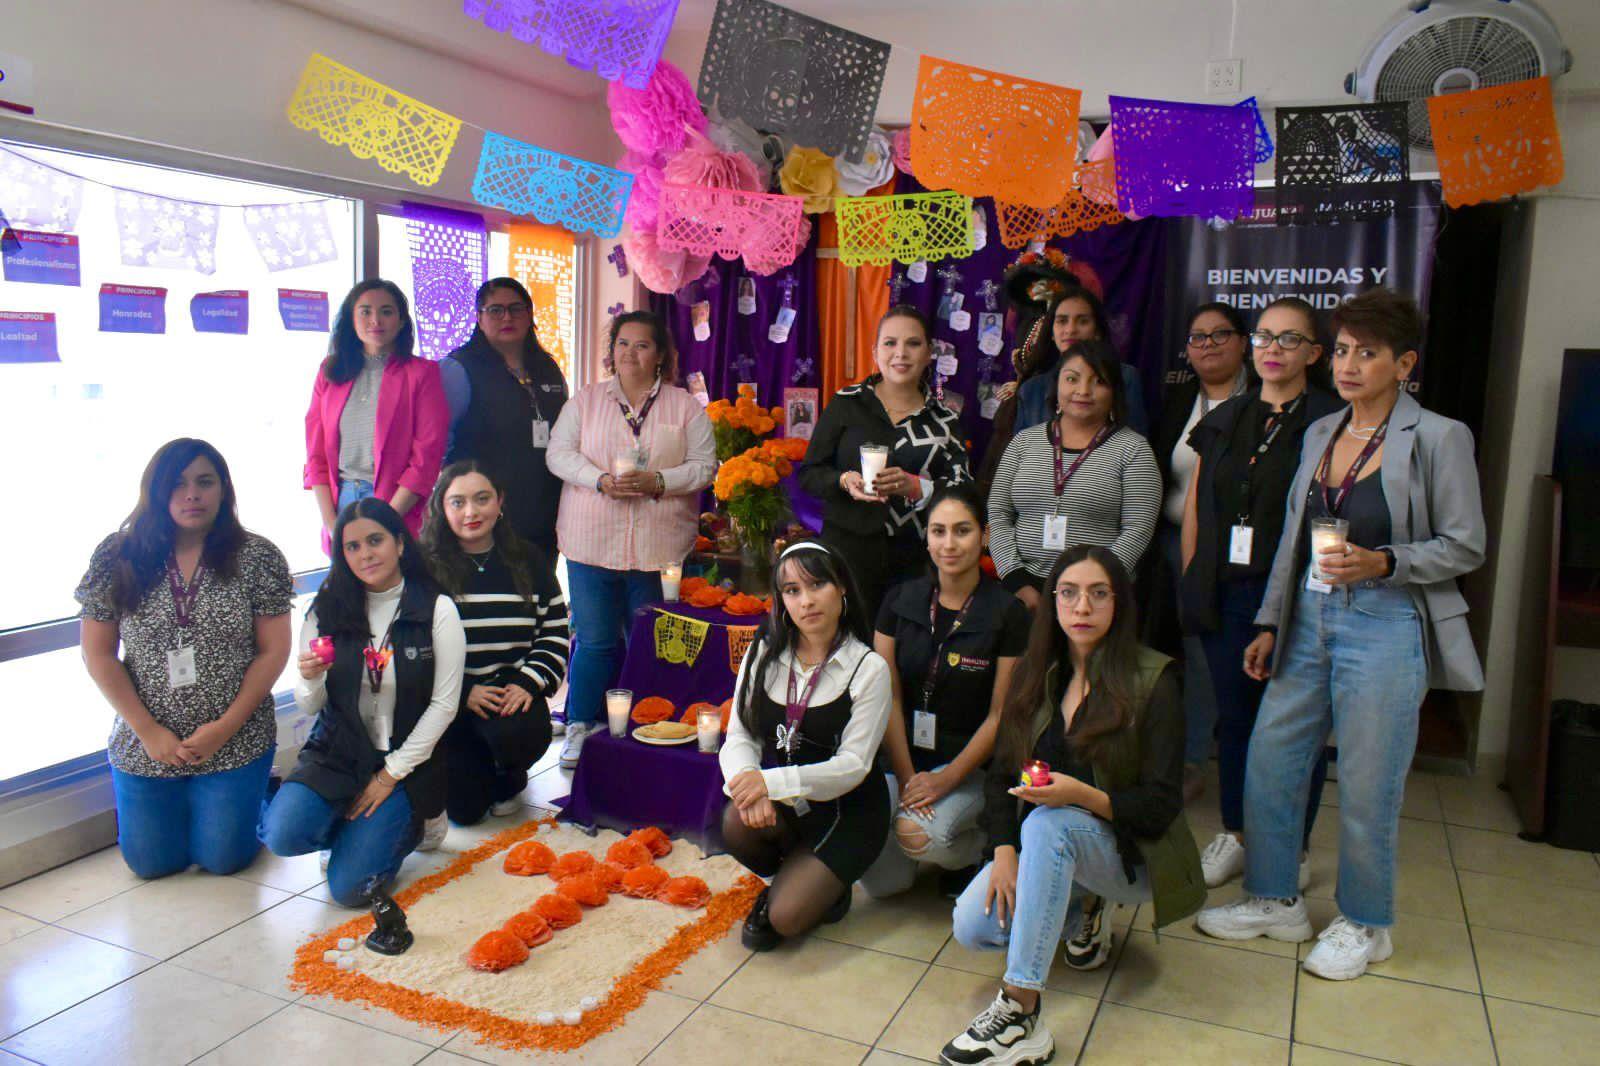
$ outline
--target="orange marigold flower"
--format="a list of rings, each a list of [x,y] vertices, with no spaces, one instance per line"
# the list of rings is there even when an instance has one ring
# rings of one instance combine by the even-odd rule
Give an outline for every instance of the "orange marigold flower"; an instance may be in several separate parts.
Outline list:
[[[597,864],[589,876],[593,876],[609,893],[619,890],[623,877],[626,872],[625,868],[613,862],[608,861]]]
[[[683,876],[669,879],[658,889],[656,898],[662,902],[689,908],[701,908],[711,899],[711,891],[705,882],[700,878],[692,876]]]
[[[555,853],[547,845],[535,840],[527,840],[512,847],[506,855],[503,866],[506,873],[521,876],[532,876],[548,873],[556,861]]]
[[[625,875],[623,881],[622,892],[630,897],[646,899],[654,899],[661,886],[669,880],[670,876],[667,871],[652,863],[648,863],[629,870]]]
[[[602,883],[591,873],[584,873],[564,879],[557,886],[558,893],[585,906],[598,907],[606,904],[609,893]]]
[[[582,910],[578,903],[568,897],[554,893],[550,893],[540,897],[533,906],[533,910],[549,924],[552,929],[559,930],[571,927],[582,920]]]
[[[652,863],[654,857],[647,846],[636,840],[625,838],[612,843],[607,852],[607,861],[612,862],[630,871],[638,867]]]
[[[664,857],[672,851],[672,842],[665,832],[659,827],[651,826],[634,831],[626,839],[637,841],[647,847],[651,854],[656,858]]]
[[[547,921],[535,911],[531,909],[515,914],[503,928],[507,932],[518,937],[529,949],[550,941],[554,932]]]
[[[517,936],[502,929],[496,929],[480,937],[467,952],[465,960],[470,967],[485,972],[500,972],[525,962],[529,956],[528,946]]]
[[[596,863],[595,857],[587,852],[573,851],[560,856],[550,870],[550,876],[557,881],[588,872]]]

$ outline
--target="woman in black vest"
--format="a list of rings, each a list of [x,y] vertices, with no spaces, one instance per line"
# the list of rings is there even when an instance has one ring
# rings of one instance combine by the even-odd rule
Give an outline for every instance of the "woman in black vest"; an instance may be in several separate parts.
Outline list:
[[[531,766],[547,751],[552,735],[547,699],[561,686],[567,669],[568,625],[566,601],[542,551],[522,539],[505,519],[508,497],[479,460],[465,460],[446,467],[430,499],[423,540],[434,576],[456,604],[468,637],[460,713],[442,738],[448,778],[447,814],[457,825],[472,825],[491,813],[498,817],[526,813],[521,798]]]
[[[728,734],[719,759],[731,803],[724,812],[722,832],[728,852],[771,884],[757,899],[744,925],[743,942],[750,950],[765,951],[824,922],[838,922],[849,910],[851,887],[880,854],[889,831],[890,803],[884,776],[873,768],[891,708],[892,691],[888,665],[867,646],[868,631],[853,577],[841,557],[818,540],[803,540],[787,547],[774,567],[771,614],[764,620],[740,668]]]
[[[445,463],[474,458],[491,464],[507,491],[508,519],[517,534],[538,547],[553,567],[557,551],[555,525],[562,483],[547,467],[546,458],[552,429],[567,397],[566,381],[558,364],[541,346],[533,328],[533,298],[519,282],[506,276],[487,280],[476,292],[477,326],[467,344],[440,362],[440,373],[451,415],[451,440]]]
[[[996,580],[982,574],[983,506],[976,484],[964,483],[937,489],[927,508],[927,549],[933,575],[903,583],[890,591],[876,621],[875,651],[893,666],[894,704],[884,741],[898,796],[894,835],[862,881],[872,897],[893,895],[911,888],[920,861],[940,867],[942,892],[953,899],[965,887],[982,856],[983,771],[993,750],[995,732],[1016,662],[1026,648],[1030,623],[1029,610]]]
[[[441,817],[445,800],[445,766],[433,749],[457,713],[466,642],[455,605],[438,590],[413,539],[393,507],[374,497],[349,504],[336,521],[330,570],[302,627],[296,700],[302,711],[317,717],[296,766],[263,815],[261,839],[274,854],[288,856],[328,850],[329,894],[342,906],[359,907],[394,878],[402,861],[422,840],[424,823]],[[325,634],[332,640],[331,650],[318,639]]]
[[[1325,389],[1309,385],[1308,374],[1322,356],[1316,309],[1298,297],[1283,297],[1266,307],[1249,337],[1260,384],[1211,410],[1190,433],[1189,443],[1199,458],[1183,515],[1180,602],[1184,632],[1200,635],[1215,695],[1220,804],[1223,831],[1203,850],[1202,865],[1208,887],[1215,887],[1244,872],[1243,795],[1249,741],[1266,686],[1243,672],[1244,651],[1258,632],[1253,620],[1261,604],[1282,528],[1289,489],[1298,466],[1303,436],[1310,423],[1341,408],[1339,400]],[[1303,841],[1309,840],[1328,764],[1325,752],[1313,770]],[[1298,887],[1306,888],[1310,867],[1302,860]]]

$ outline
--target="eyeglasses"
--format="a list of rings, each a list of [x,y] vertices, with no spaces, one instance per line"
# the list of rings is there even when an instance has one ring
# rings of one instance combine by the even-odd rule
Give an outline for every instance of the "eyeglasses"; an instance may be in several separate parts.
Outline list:
[[[528,303],[519,302],[508,305],[494,304],[486,305],[482,308],[480,313],[492,321],[498,321],[509,318],[519,318],[529,314],[531,309]]]
[[[1098,609],[1106,606],[1114,600],[1114,591],[1108,586],[1093,586],[1085,591],[1074,585],[1059,586],[1055,591],[1055,595],[1060,602],[1067,607],[1075,607],[1085,595],[1092,608]]]
[[[1264,349],[1276,342],[1283,351],[1292,351],[1297,349],[1304,343],[1310,342],[1310,338],[1296,331],[1288,330],[1276,334],[1264,329],[1258,329],[1250,334],[1250,341],[1253,347],[1260,349]]]
[[[1221,346],[1239,335],[1239,331],[1228,328],[1208,332],[1189,332],[1186,338],[1188,346],[1197,348],[1206,346],[1208,340],[1211,346]]]

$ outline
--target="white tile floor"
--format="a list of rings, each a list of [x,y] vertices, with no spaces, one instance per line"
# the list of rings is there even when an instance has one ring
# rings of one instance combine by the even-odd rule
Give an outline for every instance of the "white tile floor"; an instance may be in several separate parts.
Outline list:
[[[473,1063],[744,1064],[758,1048],[764,1066],[843,1063],[883,1066],[936,1060],[940,1046],[992,997],[1003,959],[966,951],[949,938],[949,908],[926,879],[910,896],[885,904],[858,898],[850,917],[807,941],[754,957],[731,935],[698,954],[619,1029],[565,1056],[512,1054],[379,1012],[289,991],[285,979],[292,951],[307,935],[348,915],[327,902],[316,859],[263,857],[235,878],[188,874],[147,884],[134,878],[110,849],[0,891],[0,1066],[27,1061],[63,1066],[335,1062],[469,1066]],[[1053,972],[1043,1012],[1058,1041],[1058,1063],[1263,1063],[1323,1066],[1374,1060],[1424,1064],[1600,1062],[1600,857],[1520,842],[1509,803],[1490,781],[1418,775],[1409,782],[1402,833],[1396,956],[1360,981],[1334,985],[1299,972],[1296,946],[1263,941],[1234,944],[1203,938],[1188,921],[1154,938],[1146,911],[1119,912],[1114,961],[1097,973]],[[1312,919],[1320,926],[1333,915],[1337,788],[1332,786],[1313,843]],[[442,852],[408,859],[402,877],[414,880],[508,823],[496,821],[470,831],[453,829]],[[526,792],[530,815],[567,789],[552,752]],[[1193,804],[1189,815],[1202,846],[1217,827],[1213,799]]]

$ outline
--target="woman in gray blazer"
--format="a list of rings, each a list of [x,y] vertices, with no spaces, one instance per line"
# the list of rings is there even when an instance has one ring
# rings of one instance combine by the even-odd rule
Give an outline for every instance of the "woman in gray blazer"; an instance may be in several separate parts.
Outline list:
[[[1350,405],[1308,427],[1265,597],[1256,621],[1262,632],[1246,651],[1243,667],[1253,678],[1271,678],[1250,742],[1245,784],[1246,898],[1201,912],[1200,930],[1227,939],[1307,940],[1313,935],[1296,881],[1306,800],[1313,767],[1330,735],[1339,751],[1341,837],[1337,895],[1340,911],[1303,963],[1307,971],[1332,980],[1352,979],[1390,956],[1398,825],[1406,775],[1416,744],[1420,704],[1429,687],[1478,691],[1484,682],[1456,579],[1482,565],[1486,534],[1470,431],[1462,424],[1424,410],[1404,389],[1418,358],[1423,323],[1413,300],[1387,289],[1373,289],[1352,299],[1333,316],[1338,332],[1331,364],[1338,393]],[[1311,524],[1330,517],[1349,523],[1342,542],[1320,544],[1313,567]]]

